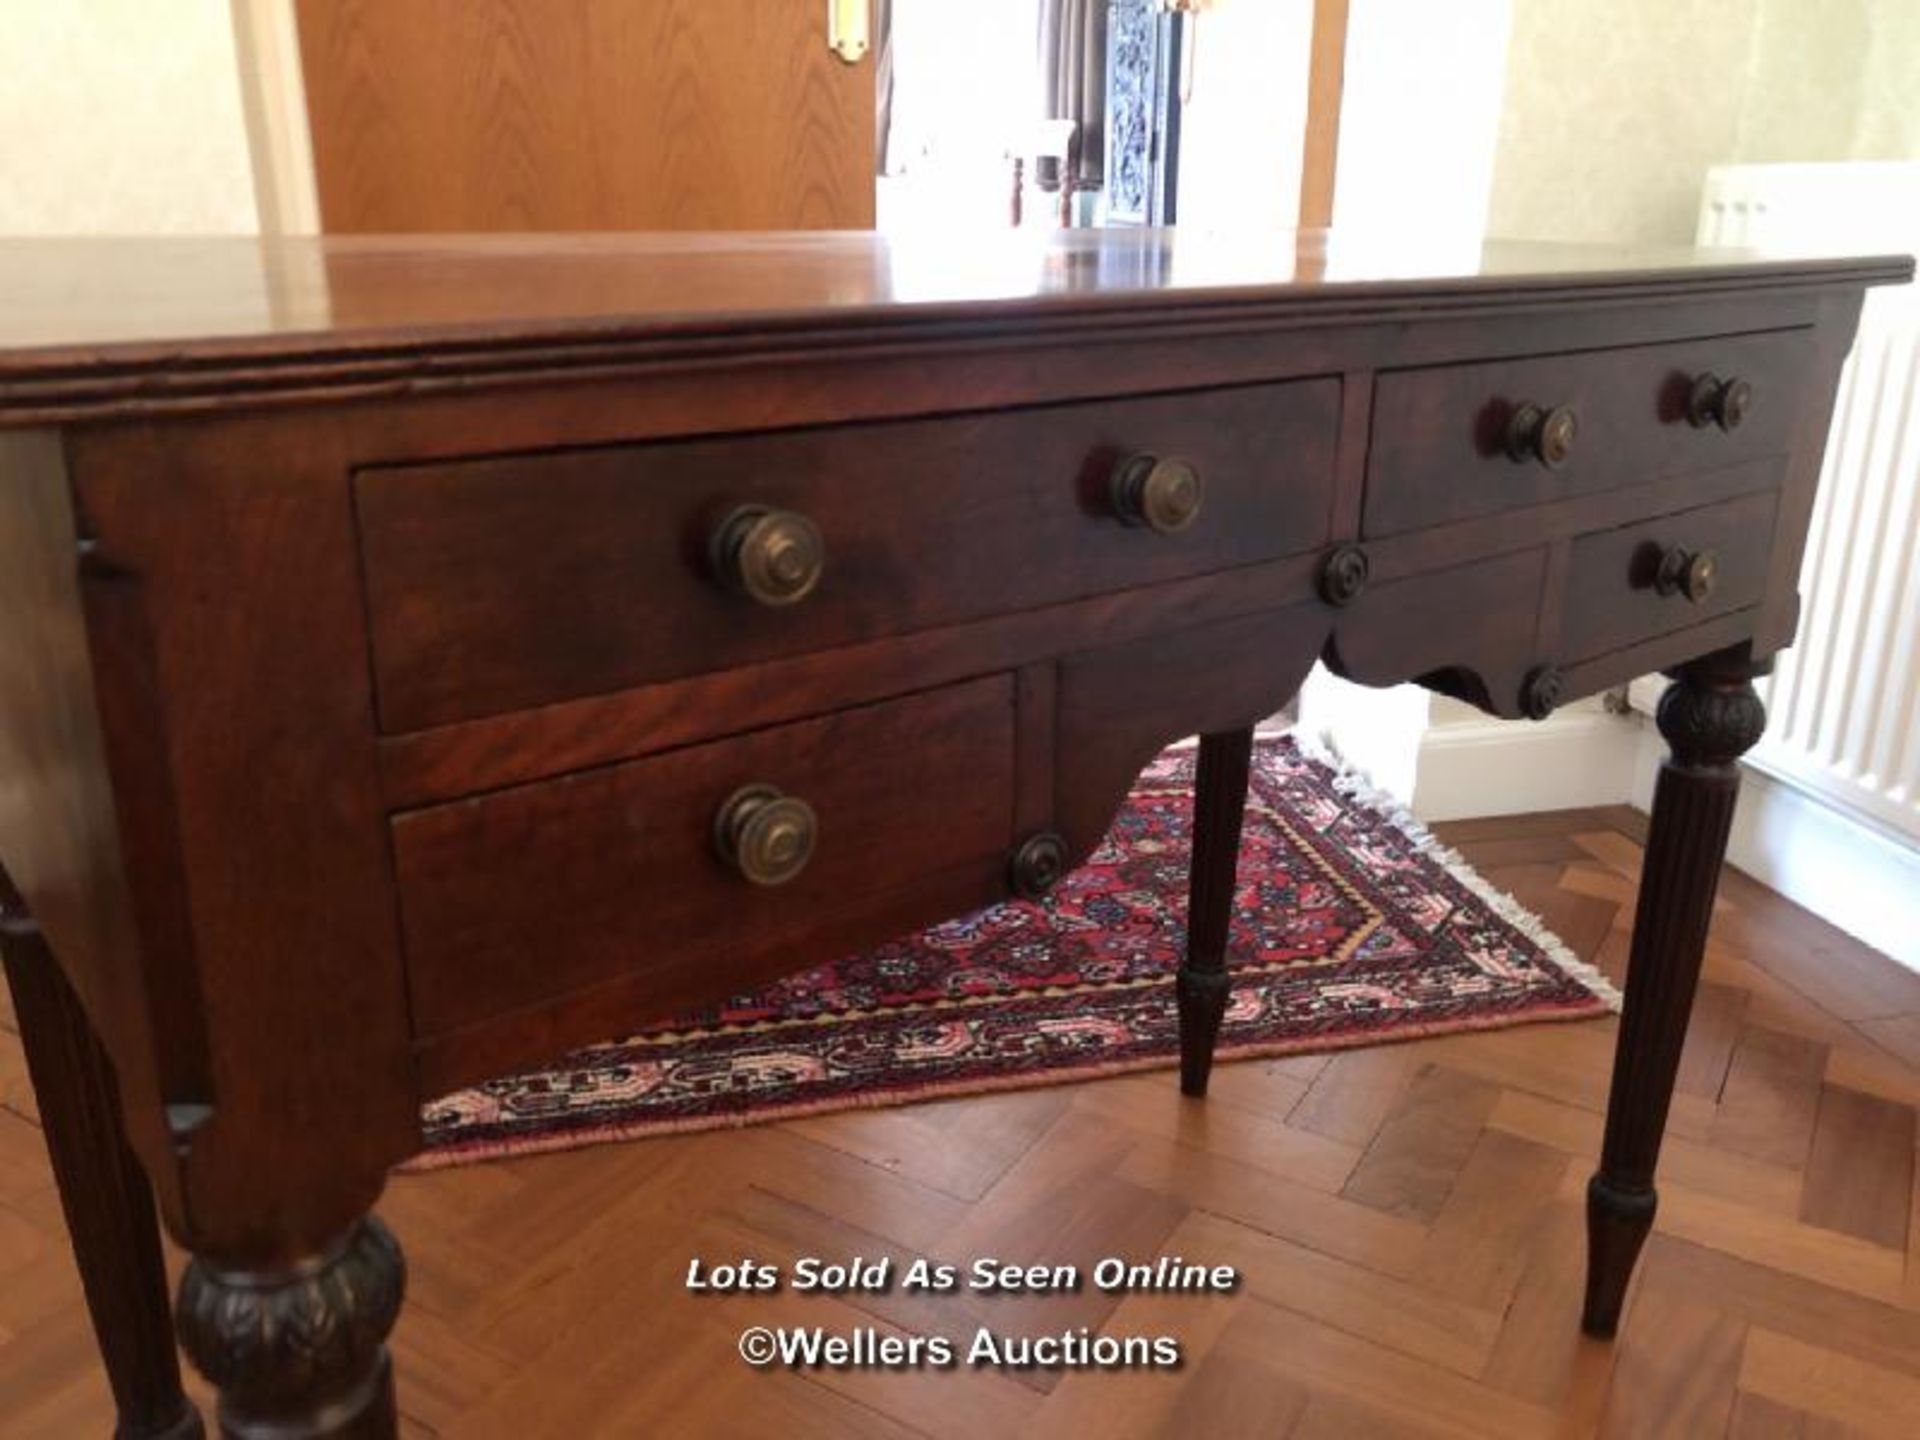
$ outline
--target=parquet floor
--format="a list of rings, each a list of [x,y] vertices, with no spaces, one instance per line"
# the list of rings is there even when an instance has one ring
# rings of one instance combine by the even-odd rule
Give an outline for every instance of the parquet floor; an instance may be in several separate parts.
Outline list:
[[[599,1150],[395,1180],[382,1207],[412,1259],[412,1297],[395,1342],[409,1432],[463,1437],[716,1436],[1735,1436],[1744,1437],[1920,1434],[1920,1279],[1914,1213],[1915,1102],[1920,1102],[1920,980],[1737,875],[1725,884],[1663,1165],[1663,1205],[1617,1345],[1582,1341],[1576,1327],[1582,1260],[1581,1191],[1598,1144],[1614,1022],[1534,1027],[1221,1070],[1207,1106],[1181,1103],[1168,1073]],[[15,1044],[0,1038],[0,1436],[105,1436],[111,1424]],[[1242,1268],[1245,1287],[1231,1296],[767,1296],[686,1296],[688,1261],[853,1256],[1077,1262],[1166,1253]],[[754,1372],[735,1358],[741,1328],[785,1323],[968,1335],[980,1324],[1019,1334],[1078,1328],[1179,1337],[1187,1363],[1176,1373]],[[1441,827],[1449,840],[1618,978],[1640,849],[1631,811],[1590,811]]]

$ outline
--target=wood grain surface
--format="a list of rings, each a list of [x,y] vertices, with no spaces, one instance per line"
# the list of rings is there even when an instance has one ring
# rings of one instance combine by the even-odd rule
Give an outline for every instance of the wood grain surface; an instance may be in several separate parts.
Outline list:
[[[301,0],[296,11],[323,226],[330,233],[450,231],[863,229],[873,224],[875,205],[874,58],[848,65],[827,49],[826,5],[774,0]]]
[[[1320,547],[1326,540],[1339,383],[1321,380],[929,419],[362,472],[355,483],[381,712],[386,730],[400,732],[715,672],[1275,559]],[[818,527],[827,558],[818,588],[798,604],[772,609],[731,592],[713,570],[710,539],[734,507],[749,503],[795,512]],[[1206,490],[1198,517],[1172,536],[1121,521],[1108,495],[1108,479],[1124,457],[1142,453],[1179,457],[1195,467]]]
[[[829,959],[809,934],[839,912],[870,913],[913,882],[960,867],[1001,871],[1011,846],[1015,718],[1011,680],[994,676],[919,695],[403,815],[394,822],[394,852],[407,943],[415,1035],[424,1040],[607,980],[632,975],[638,984],[623,997],[631,1013],[665,1017],[708,1004]],[[756,887],[725,867],[715,853],[714,821],[722,802],[742,785],[769,783],[813,806],[820,822],[817,850],[807,868],[785,885]]]

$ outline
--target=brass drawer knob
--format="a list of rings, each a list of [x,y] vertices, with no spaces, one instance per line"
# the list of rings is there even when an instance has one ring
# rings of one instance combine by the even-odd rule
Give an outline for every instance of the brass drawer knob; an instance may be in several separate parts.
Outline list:
[[[1510,458],[1517,462],[1535,460],[1550,469],[1560,468],[1570,457],[1578,430],[1577,416],[1572,407],[1562,405],[1550,409],[1524,402],[1514,408],[1506,430],[1505,447]]]
[[[780,608],[805,599],[817,586],[824,570],[824,544],[818,528],[803,514],[750,504],[736,508],[718,525],[710,545],[714,572],[728,587],[763,605]]]
[[[1654,578],[1654,589],[1662,596],[1682,595],[1691,603],[1701,603],[1710,597],[1717,586],[1718,574],[1717,556],[1711,549],[1689,550],[1680,546],[1670,546],[1662,551]]]
[[[714,821],[715,845],[722,859],[748,881],[761,886],[778,886],[797,878],[812,858],[818,835],[818,820],[811,806],[769,784],[750,784],[735,791],[721,806]]]
[[[1052,890],[1066,872],[1067,848],[1064,838],[1052,831],[1042,831],[1027,837],[1016,849],[1009,861],[1009,884],[1016,895],[1028,899],[1040,899]]]
[[[1316,586],[1321,599],[1331,606],[1342,607],[1357,599],[1366,587],[1370,574],[1370,561],[1364,549],[1355,544],[1344,544],[1334,548],[1323,557]]]
[[[1721,378],[1711,373],[1703,373],[1696,377],[1689,394],[1687,416],[1689,423],[1698,429],[1715,424],[1724,432],[1731,432],[1740,426],[1751,410],[1753,395],[1751,383],[1736,377]]]
[[[1521,714],[1538,722],[1549,718],[1561,704],[1566,691],[1566,675],[1560,668],[1551,664],[1542,664],[1531,668],[1523,678],[1519,699]]]
[[[1113,470],[1109,483],[1110,502],[1116,515],[1127,525],[1142,526],[1169,536],[1189,528],[1198,517],[1204,501],[1204,483],[1198,469],[1187,461],[1142,453],[1124,458]]]

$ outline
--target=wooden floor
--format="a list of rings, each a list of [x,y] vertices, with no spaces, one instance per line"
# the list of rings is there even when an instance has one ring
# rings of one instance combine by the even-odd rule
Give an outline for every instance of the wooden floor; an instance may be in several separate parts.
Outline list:
[[[1044,1435],[1369,1436],[1815,1436],[1920,1434],[1920,1274],[1913,1223],[1915,1104],[1920,1101],[1920,980],[1735,874],[1724,887],[1662,1168],[1662,1207],[1617,1345],[1580,1339],[1581,1193],[1597,1147],[1615,1023],[1538,1026],[1221,1070],[1207,1105],[1181,1102],[1167,1073],[397,1178],[382,1205],[412,1261],[412,1297],[395,1342],[409,1432],[463,1437]],[[12,1035],[0,1039],[0,1436],[106,1436],[111,1420]],[[688,1261],[880,1256],[1068,1262],[1166,1253],[1242,1269],[1245,1287],[1231,1297],[1066,1295],[1021,1300],[967,1296],[686,1296]],[[970,1336],[980,1324],[1020,1335],[1078,1329],[1178,1336],[1187,1360],[1177,1373],[753,1372],[734,1356],[744,1326],[784,1323]],[[1639,854],[1632,812],[1608,810],[1443,826],[1447,838],[1618,979]]]

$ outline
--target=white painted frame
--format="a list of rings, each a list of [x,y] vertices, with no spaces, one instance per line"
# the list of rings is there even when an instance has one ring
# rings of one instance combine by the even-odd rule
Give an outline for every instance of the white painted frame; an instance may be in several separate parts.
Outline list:
[[[293,0],[230,0],[240,84],[261,234],[270,236],[319,234],[321,227],[317,182]]]

